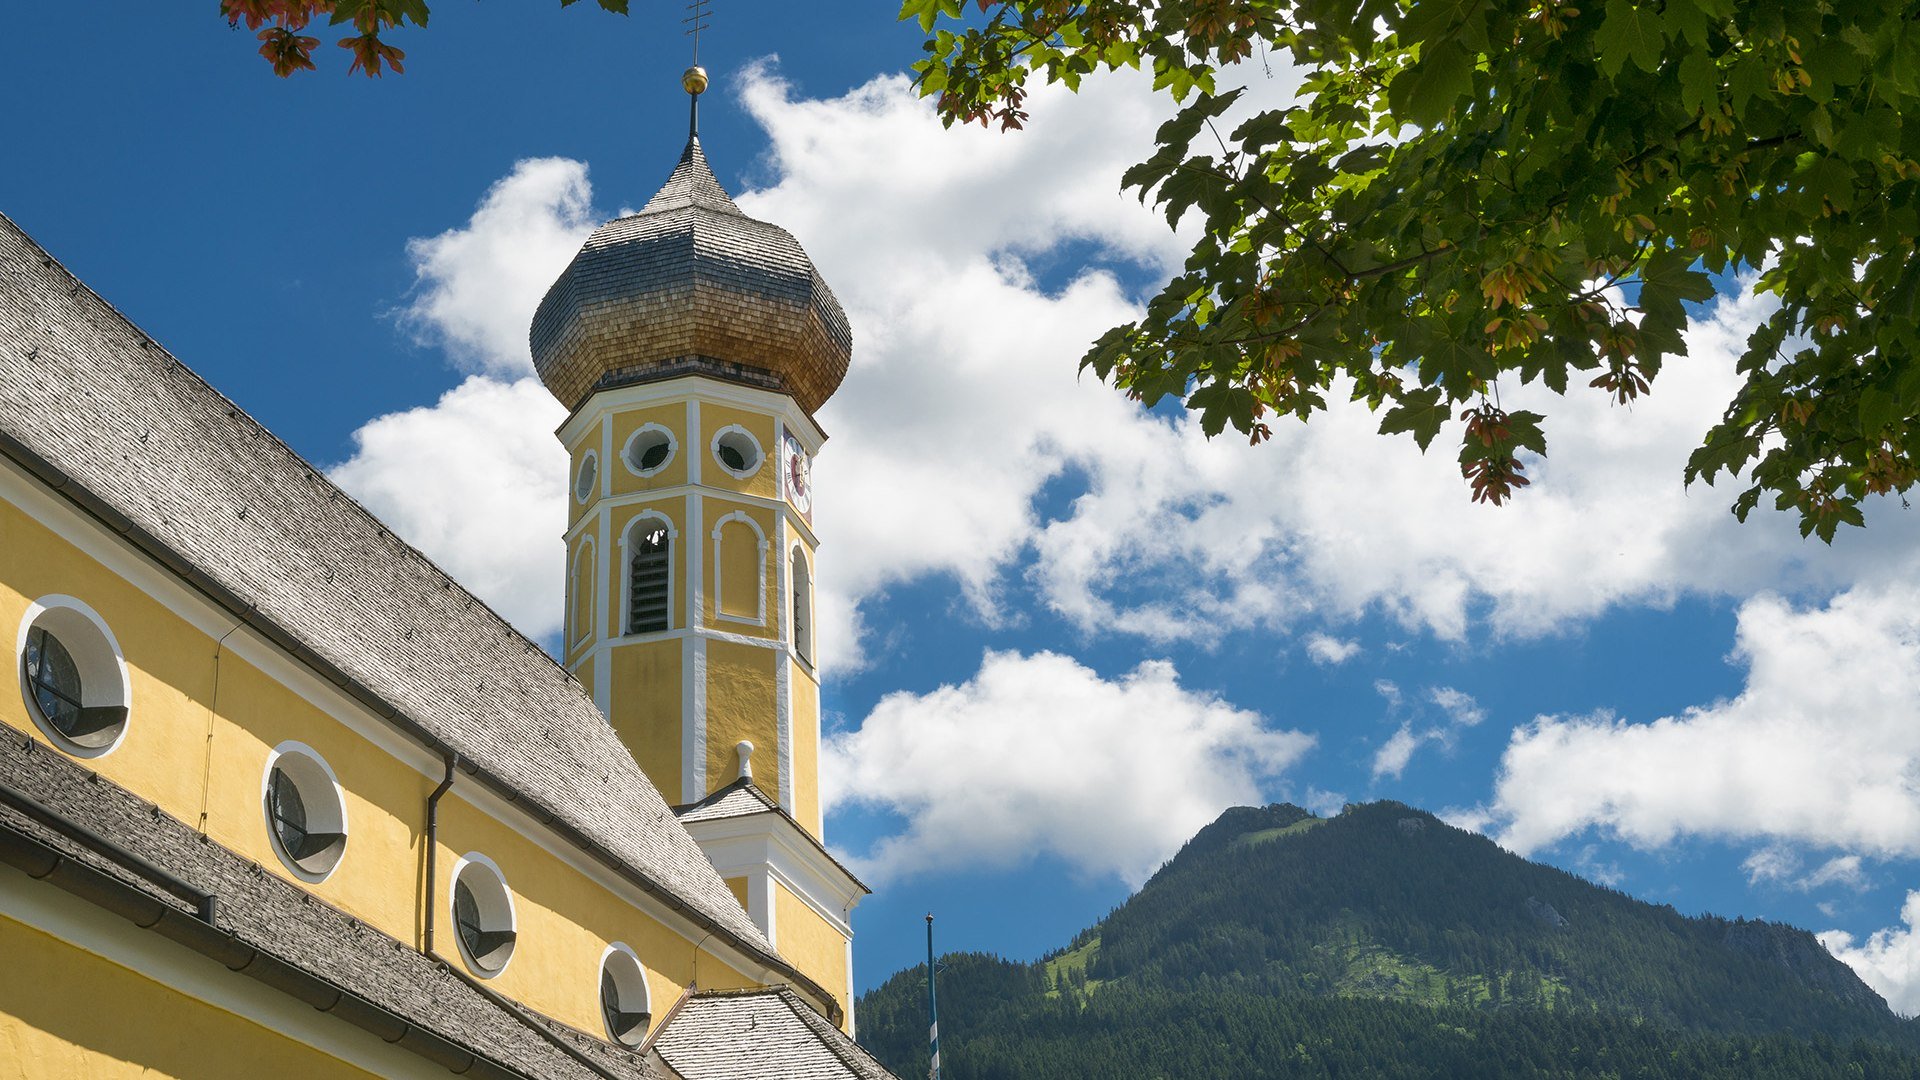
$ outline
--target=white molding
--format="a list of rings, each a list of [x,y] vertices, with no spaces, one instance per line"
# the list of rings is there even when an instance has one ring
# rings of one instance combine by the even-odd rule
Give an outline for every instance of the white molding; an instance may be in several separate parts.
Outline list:
[[[782,498],[770,497],[746,492],[715,488],[693,483],[687,483],[613,495],[601,500],[596,509],[604,508],[610,511],[633,506],[658,503],[699,494],[774,512],[779,519],[794,527],[812,549],[818,549],[821,544],[810,523]],[[583,515],[559,535],[561,539],[569,543],[586,527],[591,515]],[[699,459],[697,454],[690,461]]]
[[[789,425],[807,447],[810,454],[816,454],[828,437],[817,423],[803,411],[790,395],[736,384],[695,373],[664,380],[598,391],[555,431],[562,443],[571,447],[602,412],[688,401],[704,400],[772,414]],[[690,445],[702,445],[694,432],[688,440]]]
[[[655,421],[647,421],[635,428],[624,442],[619,454],[619,459],[630,475],[638,479],[647,479],[657,475],[669,467],[676,458],[680,448],[679,440],[670,428]],[[637,469],[632,461],[633,446],[640,436],[654,430],[666,436],[669,452],[659,465],[649,470]]]
[[[867,891],[808,838],[800,826],[772,811],[731,817],[684,822],[688,830],[724,879],[766,870],[844,936],[851,936],[850,914]]]
[[[120,747],[133,725],[132,687],[124,651],[104,618],[84,600],[65,594],[48,594],[29,602],[18,627],[13,662],[23,700],[24,709],[32,723],[61,752],[82,759],[100,759]],[[112,705],[126,708],[127,714],[113,740],[104,746],[90,747],[73,742],[43,715],[25,670],[25,651],[32,629],[49,615],[53,622],[70,624],[76,618],[97,636],[97,641],[84,641],[68,634],[61,644],[80,672],[82,705]],[[101,670],[100,645],[111,655],[114,674],[109,676]],[[103,695],[99,689],[102,682],[108,683],[112,692]]]
[[[439,755],[388,721],[368,711],[361,702],[288,655],[248,626],[235,624],[228,613],[157,564],[143,552],[48,490],[13,462],[0,457],[0,497],[214,641],[225,637],[226,651],[249,664],[345,728],[435,784],[443,777],[444,763]],[[709,937],[708,929],[647,892],[534,817],[530,811],[471,781],[456,785],[449,793],[507,827],[686,941],[695,943]],[[711,941],[706,949],[742,977],[765,984],[784,981],[778,972],[728,942]],[[392,936],[404,938],[414,931],[409,927],[385,928]]]
[[[584,629],[577,632],[576,624],[582,620],[580,611],[582,582],[580,573],[582,560],[590,560],[589,575],[584,586],[597,598],[599,590],[598,552],[597,536],[585,536],[575,550],[568,572],[568,585],[563,638],[566,642],[565,652],[570,655],[597,639],[594,626],[596,609],[589,609]]]
[[[694,707],[691,719],[691,731],[686,743],[688,757],[686,762],[687,768],[683,781],[685,789],[683,803],[697,802],[708,794],[708,716],[708,663],[705,637],[690,637],[693,656],[689,676],[693,684]]]
[[[285,849],[268,811],[268,794],[271,777],[283,757],[304,757],[323,773],[332,790],[334,804],[326,809],[337,821],[335,829],[315,831],[336,831],[349,838],[351,833],[344,789],[334,771],[322,755],[308,744],[294,740],[287,740],[270,750],[261,772],[260,801],[263,819],[271,846],[284,867],[297,878],[309,884],[319,884],[328,879],[344,860],[347,839],[341,842],[341,851],[324,872],[317,873],[300,866]],[[310,792],[301,791],[302,801],[309,814],[309,824],[313,823]],[[294,781],[298,789],[298,777]]]
[[[762,930],[770,942],[778,948],[777,906],[774,899],[770,878],[766,873],[753,873],[751,869],[745,874],[749,901],[748,914]]]
[[[681,402],[686,410],[688,429],[688,445],[697,448],[702,445],[701,441],[703,421],[700,409],[700,401],[696,398],[689,398]],[[702,483],[704,472],[704,457],[697,450],[689,455],[687,471],[687,488],[696,487]]]
[[[776,707],[777,759],[779,770],[778,802],[792,814],[795,803],[794,758],[792,743],[792,711],[791,664],[787,658],[793,653],[789,646],[776,660]],[[793,635],[789,606],[785,599],[790,593],[789,564],[784,557],[776,560],[776,587],[781,601],[776,605],[777,637],[781,642],[791,642]]]
[[[735,510],[717,519],[711,533],[713,549],[715,586],[715,619],[731,621],[764,627],[766,623],[766,562],[770,547],[765,533],[759,524],[745,511]],[[723,530],[730,522],[743,522],[750,528],[756,538],[756,583],[757,615],[752,618],[730,615],[721,610],[725,595],[723,573],[722,542]]]
[[[377,1035],[261,983],[160,934],[140,928],[122,918],[0,862],[0,916],[108,962],[190,1000],[201,1002],[372,1075],[410,1080],[445,1080],[447,1069],[392,1044]]]
[[[600,568],[595,581],[597,604],[596,640],[604,640],[618,632],[622,627],[624,612],[615,608],[610,591],[615,572],[611,558],[615,550],[611,538],[611,518],[605,507],[597,507],[599,551],[607,555],[598,560]],[[604,717],[611,716],[611,672],[597,661],[593,669],[594,683],[591,692],[596,705]]]
[[[601,419],[601,454],[599,476],[599,497],[604,498],[612,493],[613,460],[611,443],[612,439],[611,415],[603,412]]]

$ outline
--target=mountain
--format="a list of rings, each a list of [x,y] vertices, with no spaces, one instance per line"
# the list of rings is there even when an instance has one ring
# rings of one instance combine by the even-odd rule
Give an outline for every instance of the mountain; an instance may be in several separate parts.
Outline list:
[[[1373,1076],[1920,1077],[1920,1023],[1903,1019],[1803,929],[1757,921],[1685,916],[1504,851],[1491,841],[1401,804],[1380,801],[1322,819],[1291,805],[1231,809],[1195,836],[1135,895],[1046,960],[1026,965],[977,954],[948,956],[941,970],[943,1080],[1123,1077],[1209,1078]],[[897,1075],[926,1075],[923,966],[896,974],[859,1002],[860,1037]]]

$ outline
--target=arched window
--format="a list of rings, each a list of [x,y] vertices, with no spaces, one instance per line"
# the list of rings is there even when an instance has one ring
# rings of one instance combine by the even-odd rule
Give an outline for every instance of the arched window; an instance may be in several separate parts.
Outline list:
[[[632,950],[621,942],[610,945],[603,959],[600,978],[600,995],[603,1019],[608,1034],[613,1040],[629,1046],[636,1046],[644,1041],[650,1021],[650,996],[645,973]]]
[[[636,520],[628,534],[629,583],[627,633],[632,634],[666,631],[671,626],[671,553],[672,533],[669,523],[662,518],[647,516]]]
[[[802,549],[796,545],[792,552],[790,577],[792,592],[791,604],[793,641],[796,654],[806,663],[814,664],[813,653],[811,601],[812,593],[809,568]]]
[[[576,556],[574,572],[570,592],[572,615],[569,631],[571,644],[577,645],[586,641],[592,634],[594,624],[595,566],[591,541],[583,543]]]

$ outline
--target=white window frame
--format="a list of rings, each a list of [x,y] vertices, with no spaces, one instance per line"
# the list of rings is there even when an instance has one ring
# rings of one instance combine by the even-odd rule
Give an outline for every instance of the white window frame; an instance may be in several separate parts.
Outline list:
[[[599,614],[592,611],[593,596],[597,596],[597,546],[592,535],[583,533],[581,542],[575,553],[569,574],[566,618],[567,622],[562,635],[567,639],[569,652],[595,639],[597,627],[594,617]],[[582,559],[595,561],[583,586],[593,594],[587,597],[589,618],[584,628],[576,636],[576,625],[579,621],[582,587],[580,570]]]
[[[770,545],[764,531],[746,511],[737,510],[718,518],[711,535],[713,548],[714,582],[713,608],[716,620],[721,620],[764,627],[766,623],[766,563]],[[722,543],[723,529],[733,521],[745,522],[756,538],[757,615],[753,617],[729,614],[722,611],[722,601],[725,595]]]
[[[622,446],[619,457],[624,468],[634,477],[644,479],[652,478],[668,468],[676,459],[680,444],[672,430],[656,422],[646,422],[633,431]],[[659,465],[649,470],[643,470],[636,467],[632,459],[634,445],[642,435],[652,432],[659,432],[667,438],[668,453]]]
[[[671,632],[677,629],[674,615],[679,594],[680,554],[679,533],[672,519],[663,512],[649,508],[640,511],[623,527],[619,543],[620,553],[619,636],[629,638]],[[669,542],[667,617],[667,630],[638,633],[631,630],[632,554],[632,540],[635,530],[641,522],[650,519],[665,523]]]
[[[261,775],[261,807],[271,846],[285,868],[299,879],[310,884],[319,884],[327,880],[344,860],[346,841],[342,841],[338,852],[324,871],[316,872],[299,865],[285,849],[269,812],[268,794],[273,773],[285,758],[303,758],[322,773],[331,791],[333,805],[323,808],[331,828],[312,830],[334,832],[350,836],[346,798],[337,776],[322,755],[306,743],[290,740],[277,745],[269,754]],[[289,770],[288,775],[293,780],[312,824],[318,793],[309,790],[312,785],[302,785],[299,777]]]
[[[17,631],[14,665],[26,712],[39,731],[59,750],[77,758],[92,759],[107,756],[120,746],[133,725],[131,683],[123,651],[107,622],[89,605],[75,597],[63,594],[49,594],[29,603]],[[25,654],[30,632],[46,618],[54,624],[46,627],[60,642],[81,672],[83,705],[125,707],[128,713],[112,741],[101,747],[88,747],[73,742],[43,715],[26,675]]]
[[[493,860],[478,851],[467,853],[456,860],[447,881],[445,900],[446,926],[451,932],[462,960],[470,972],[481,979],[492,979],[505,972],[518,952],[518,920],[513,891],[504,874]],[[506,928],[515,932],[516,940],[507,947],[507,956],[497,967],[489,968],[471,955],[458,926],[455,903],[456,884],[468,869],[476,866],[491,874],[499,886],[500,896],[504,898],[507,922]],[[481,896],[476,892],[476,904],[481,902]]]
[[[765,449],[752,431],[739,424],[729,424],[718,429],[713,435],[710,441],[710,453],[715,464],[726,474],[738,480],[746,480],[752,478],[766,464],[767,456]],[[727,466],[720,456],[719,451],[720,444],[723,438],[734,433],[741,435],[754,447],[756,454],[755,460],[751,468],[739,471]]]
[[[599,492],[603,479],[601,475],[597,451],[590,449],[583,453],[572,477],[571,492],[576,503],[586,506]],[[593,475],[589,481],[585,475],[590,464],[593,468]],[[589,489],[582,491],[583,485]]]
[[[813,561],[804,543],[796,539],[790,547],[787,571],[786,595],[782,600],[788,606],[789,650],[808,672],[817,672],[817,582]],[[800,647],[799,621],[793,606],[792,564],[796,558],[806,572],[806,634],[808,647],[803,653]]]
[[[632,1048],[642,1045],[653,1025],[659,1019],[654,1015],[650,981],[646,968],[632,948],[623,942],[616,941],[609,944],[603,953],[596,971],[596,1001],[598,1001],[599,981],[605,974],[616,955],[624,956],[632,965],[632,973],[637,974],[639,985],[638,992],[642,1008],[638,1010],[646,1013],[650,1018],[647,1024],[624,1037],[617,1035],[610,1030],[606,1032],[608,1039],[616,1044]],[[622,1006],[632,1004],[623,998],[621,1002]],[[621,979],[616,975],[616,985],[621,985]],[[603,1027],[606,1020],[602,1011]]]

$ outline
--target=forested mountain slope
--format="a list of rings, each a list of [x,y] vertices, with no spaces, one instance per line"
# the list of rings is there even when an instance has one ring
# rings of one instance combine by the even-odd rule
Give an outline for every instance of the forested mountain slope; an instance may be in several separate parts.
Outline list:
[[[1763,922],[1687,917],[1505,852],[1490,841],[1398,803],[1382,801],[1323,820],[1291,805],[1232,809],[1199,833],[1134,896],[1056,955],[1031,965],[982,956],[949,957],[941,977],[944,1078],[1345,1076],[1920,1076],[1920,1026],[1900,1018],[1804,930]],[[900,1075],[925,1075],[924,967],[899,973],[860,1001],[860,1037]]]

